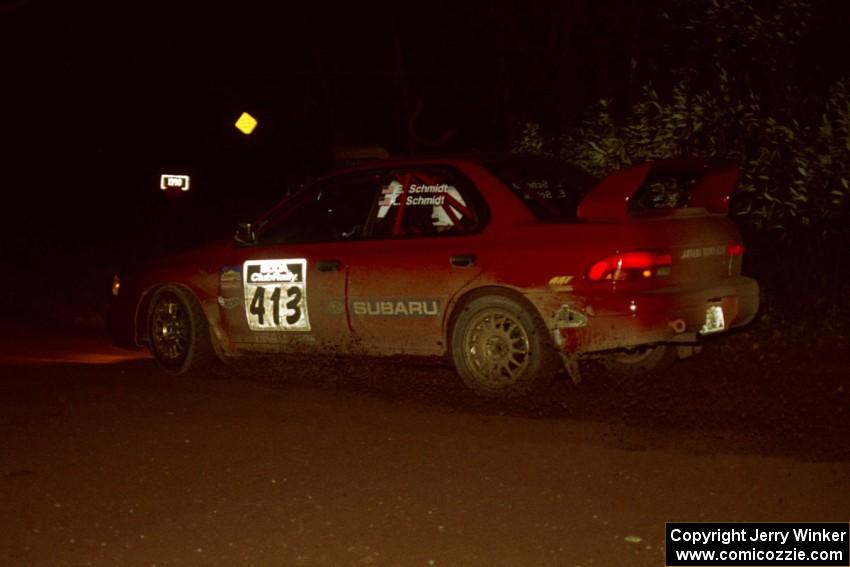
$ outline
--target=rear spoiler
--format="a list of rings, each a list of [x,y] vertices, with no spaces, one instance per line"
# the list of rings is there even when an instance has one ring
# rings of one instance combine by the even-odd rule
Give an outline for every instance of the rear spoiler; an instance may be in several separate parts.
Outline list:
[[[687,206],[703,208],[712,213],[728,213],[730,197],[736,185],[738,177],[738,169],[732,162],[717,160],[705,160],[693,158],[683,158],[650,162],[613,173],[602,179],[580,203],[578,209],[578,217],[589,221],[625,221],[631,218],[628,209],[629,200],[641,187],[650,173],[663,172],[693,174],[701,176],[692,190]]]

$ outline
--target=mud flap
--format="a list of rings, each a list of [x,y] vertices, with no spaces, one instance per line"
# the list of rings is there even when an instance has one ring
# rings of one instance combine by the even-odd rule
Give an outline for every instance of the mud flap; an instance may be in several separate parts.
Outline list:
[[[573,383],[576,385],[580,383],[582,379],[579,362],[579,354],[569,353],[561,351],[560,354],[564,365]]]

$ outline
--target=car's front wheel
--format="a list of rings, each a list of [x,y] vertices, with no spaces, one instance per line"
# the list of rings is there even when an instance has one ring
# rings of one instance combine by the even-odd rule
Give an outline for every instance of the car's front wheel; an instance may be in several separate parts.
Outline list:
[[[198,302],[191,294],[179,287],[168,285],[156,290],[151,300],[148,316],[148,335],[150,349],[158,365],[166,372],[172,374],[180,374],[208,368],[216,357],[210,335],[208,322]]]
[[[479,394],[488,397],[515,397],[541,391],[548,387],[561,367],[561,363],[551,344],[547,329],[535,314],[513,299],[498,295],[478,297],[468,303],[458,317],[453,328],[451,347],[453,362],[461,378],[467,386]]]

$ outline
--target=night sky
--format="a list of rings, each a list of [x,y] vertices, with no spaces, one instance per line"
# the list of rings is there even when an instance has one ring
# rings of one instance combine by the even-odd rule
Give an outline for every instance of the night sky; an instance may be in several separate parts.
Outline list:
[[[681,9],[688,2],[640,2],[636,0],[577,0],[570,2],[469,2],[301,4],[242,2],[223,5],[189,2],[3,0],[0,4],[0,53],[2,126],[0,182],[7,199],[5,230],[18,248],[96,252],[102,260],[153,244],[172,208],[193,225],[188,240],[231,235],[233,222],[252,218],[297,183],[330,168],[335,145],[378,144],[397,154],[509,149],[523,120],[533,118],[555,133],[572,125],[588,106],[603,96],[623,105],[641,80],[650,77],[663,83],[663,70],[687,57],[687,40],[662,17],[666,8]],[[841,10],[822,9],[818,20],[823,28],[808,44],[813,78],[842,72],[846,65],[828,63],[844,40],[835,30],[847,22],[845,2],[836,4]],[[158,176],[165,171],[193,175],[193,192],[179,204],[167,203],[158,190]],[[252,137],[241,135],[232,125],[242,111],[251,112],[261,123]]]

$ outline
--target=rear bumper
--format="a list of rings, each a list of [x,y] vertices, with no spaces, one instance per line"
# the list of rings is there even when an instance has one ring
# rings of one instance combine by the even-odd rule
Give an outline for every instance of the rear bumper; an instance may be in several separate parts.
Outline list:
[[[759,287],[755,280],[744,277],[735,277],[722,280],[713,285],[687,288],[671,288],[639,293],[611,293],[585,297],[583,306],[563,305],[553,319],[552,329],[555,342],[560,349],[570,353],[593,352],[658,343],[694,343],[703,334],[720,332],[747,324],[755,317],[759,306]],[[722,313],[724,324],[722,330],[706,329],[707,311],[712,306],[718,306]]]

